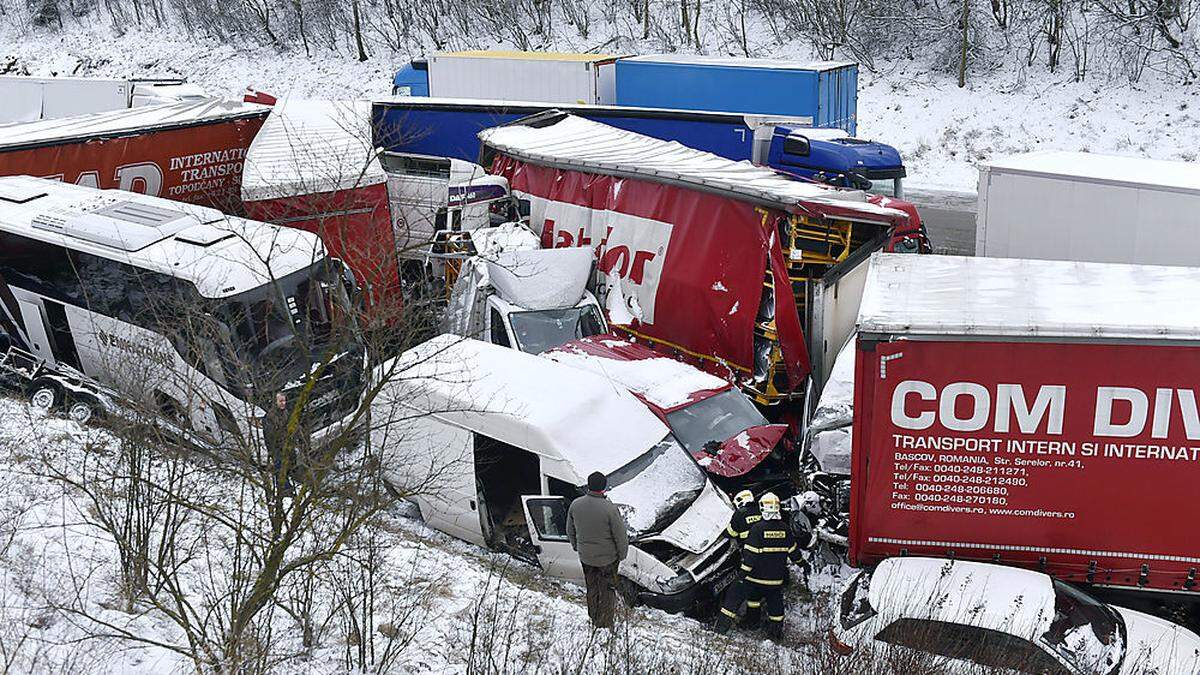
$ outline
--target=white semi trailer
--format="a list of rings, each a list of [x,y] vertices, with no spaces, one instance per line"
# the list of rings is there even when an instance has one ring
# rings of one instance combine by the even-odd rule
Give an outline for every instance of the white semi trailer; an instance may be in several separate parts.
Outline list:
[[[1037,152],[996,160],[980,167],[975,251],[977,256],[1185,266],[1200,266],[1200,164],[1073,152]]]

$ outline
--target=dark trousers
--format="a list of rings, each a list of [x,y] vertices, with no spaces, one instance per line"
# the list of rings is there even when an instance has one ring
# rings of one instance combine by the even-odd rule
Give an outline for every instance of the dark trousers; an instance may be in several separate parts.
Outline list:
[[[782,585],[765,585],[747,581],[745,587],[747,608],[765,606],[767,623],[766,628],[769,635],[778,636],[782,634],[784,615],[784,604],[782,590]]]
[[[589,617],[593,625],[599,628],[611,628],[614,623],[616,589],[618,562],[603,566],[594,566],[582,564],[585,580],[587,602]]]

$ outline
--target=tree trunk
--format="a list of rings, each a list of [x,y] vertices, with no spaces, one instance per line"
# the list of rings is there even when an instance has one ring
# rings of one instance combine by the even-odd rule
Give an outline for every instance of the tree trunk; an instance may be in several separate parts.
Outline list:
[[[356,44],[358,55],[357,59],[361,62],[368,59],[364,46],[361,29],[361,22],[359,0],[353,0],[352,5],[353,20]]]
[[[680,0],[681,20],[681,25],[683,32],[685,44],[690,44],[690,39],[691,25],[689,17],[689,11],[688,0]]]
[[[650,32],[650,0],[643,0],[642,10],[643,26],[643,39],[648,39]]]
[[[966,77],[966,70],[968,51],[969,15],[970,7],[969,0],[962,0],[961,33],[961,42],[960,59],[958,75],[958,87],[961,88],[965,87]]]

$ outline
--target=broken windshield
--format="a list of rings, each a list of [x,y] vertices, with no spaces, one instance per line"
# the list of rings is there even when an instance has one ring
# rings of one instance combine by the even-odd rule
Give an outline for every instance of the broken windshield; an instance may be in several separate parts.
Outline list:
[[[701,493],[706,483],[706,475],[670,435],[648,451],[621,468],[608,475],[609,499],[617,505],[627,523],[631,536],[637,537],[660,532],[681,516]]]
[[[738,390],[733,388],[666,414],[668,425],[676,437],[693,456],[703,450],[705,444],[711,441],[723,442],[750,428],[767,425],[768,422],[750,400]]]
[[[1115,675],[1119,670],[1125,654],[1125,631],[1123,621],[1112,609],[1087,595],[1064,583],[1054,580],[1053,585],[1055,592],[1055,614],[1049,630],[1041,637],[1058,655],[1082,672],[1092,672],[1104,675]]]
[[[602,333],[604,329],[600,316],[595,306],[589,304],[581,307],[537,311],[515,312],[510,315],[510,320],[520,350],[532,354],[539,354],[544,351],[558,347],[569,341]]]
[[[246,392],[255,387],[274,391],[283,387],[290,381],[304,376],[331,351],[335,355],[355,350],[352,304],[335,265],[326,260],[254,289],[221,301],[211,314],[222,323],[226,345],[219,355],[222,368],[230,383],[244,383]]]

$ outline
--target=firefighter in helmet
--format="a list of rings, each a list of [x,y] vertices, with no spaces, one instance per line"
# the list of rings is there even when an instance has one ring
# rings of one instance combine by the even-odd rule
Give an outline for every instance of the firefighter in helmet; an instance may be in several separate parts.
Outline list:
[[[748,535],[751,525],[761,519],[753,494],[750,490],[742,490],[733,497],[735,510],[727,527],[726,534],[735,544],[741,544]]]
[[[750,527],[761,519],[758,506],[751,491],[744,489],[735,494],[733,501],[735,509],[725,533],[730,538],[735,551],[739,550],[741,545],[749,535]],[[721,613],[717,618],[714,628],[718,633],[725,634],[736,620],[745,599],[745,589],[739,572],[726,590],[722,603]],[[746,624],[756,625],[759,619],[759,612],[757,607],[747,609]]]
[[[740,581],[744,588],[744,596],[748,611],[764,606],[767,617],[767,634],[774,639],[782,636],[784,615],[783,587],[787,576],[788,559],[799,565],[803,564],[802,549],[791,529],[782,517],[779,498],[775,494],[768,492],[759,499],[760,520],[750,527],[747,537],[743,540]],[[730,605],[731,595],[727,594],[717,621],[719,633],[722,618],[731,622],[736,616],[737,605]]]

